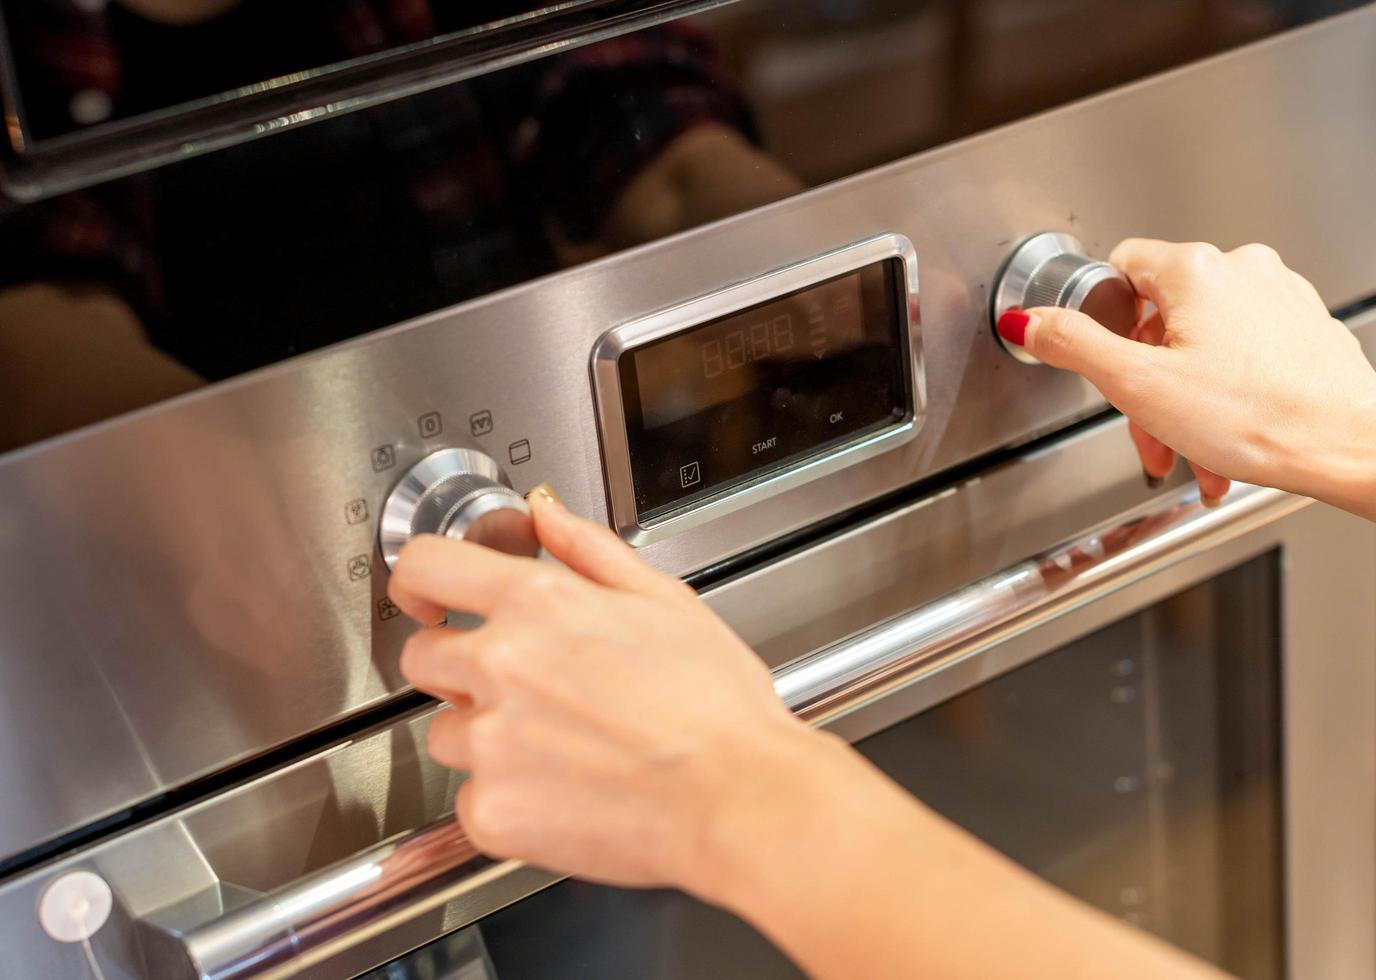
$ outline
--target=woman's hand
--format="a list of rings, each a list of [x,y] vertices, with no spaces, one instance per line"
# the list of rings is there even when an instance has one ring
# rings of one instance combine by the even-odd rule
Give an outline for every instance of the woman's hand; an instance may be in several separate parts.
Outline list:
[[[427,535],[404,548],[391,581],[390,596],[405,612],[424,623],[434,623],[449,609],[480,614],[487,622],[476,630],[429,629],[413,635],[402,652],[401,669],[414,686],[454,705],[436,716],[429,733],[430,752],[442,764],[472,773],[459,792],[456,809],[479,849],[602,881],[628,885],[676,885],[710,900],[723,900],[720,862],[711,860],[722,820],[735,820],[766,772],[800,769],[812,746],[827,739],[804,726],[778,701],[765,665],[686,585],[647,566],[608,529],[571,516],[552,496],[538,491],[529,497],[537,532],[545,548],[567,566],[508,556],[468,543]]]
[[[745,917],[817,980],[1007,976],[1042,978],[1112,974],[1125,980],[1200,979],[1219,975],[1159,941],[1074,902],[923,807],[836,738],[810,730],[779,703],[764,665],[686,586],[649,568],[607,529],[573,517],[545,492],[530,497],[537,532],[546,549],[567,566],[502,555],[477,545],[434,537],[417,538],[402,551],[389,592],[400,607],[423,623],[435,623],[449,608],[479,613],[487,622],[472,632],[430,628],[413,636],[403,652],[402,669],[412,683],[454,705],[436,715],[429,736],[431,753],[441,763],[471,772],[458,794],[459,817],[480,850],[619,885],[675,885]]]
[[[1081,373],[1132,420],[1134,439],[1149,477],[1166,476],[1180,452],[1194,464],[1205,499],[1221,496],[1230,478],[1273,486],[1316,497],[1370,517],[1376,517],[1376,375],[1349,329],[1331,317],[1311,283],[1287,268],[1272,248],[1250,244],[1224,254],[1211,245],[1128,239],[1115,248],[1109,260],[1127,274],[1142,299],[1157,308],[1137,329],[1138,344],[1114,335],[1080,313],[1051,307],[1026,310],[1026,322],[1006,315],[999,331],[1046,363]]]

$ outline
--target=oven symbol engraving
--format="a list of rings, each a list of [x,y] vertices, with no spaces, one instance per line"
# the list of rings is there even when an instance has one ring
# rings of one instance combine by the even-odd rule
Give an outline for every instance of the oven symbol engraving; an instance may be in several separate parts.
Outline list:
[[[350,525],[359,524],[368,518],[368,510],[366,501],[363,497],[349,501],[345,506],[345,512],[346,522]]]
[[[494,420],[491,412],[487,410],[483,410],[470,417],[470,430],[472,435],[476,437],[485,435],[491,433],[494,427]]]
[[[529,440],[520,440],[509,445],[509,459],[512,464],[517,465],[530,461],[532,454]]]
[[[700,462],[695,461],[680,467],[680,480],[682,488],[688,488],[699,484],[701,481]]]
[[[370,575],[371,568],[369,555],[360,554],[349,559],[347,566],[349,578],[354,581],[362,580]]]
[[[378,600],[376,605],[378,617],[380,621],[386,621],[396,617],[400,614],[400,610],[390,598],[385,596]]]
[[[418,420],[418,429],[421,437],[426,438],[437,436],[442,432],[442,422],[440,413],[436,412],[431,412],[421,416]]]
[[[385,445],[374,448],[371,453],[372,466],[375,471],[380,472],[389,469],[395,465],[395,454],[392,446]]]

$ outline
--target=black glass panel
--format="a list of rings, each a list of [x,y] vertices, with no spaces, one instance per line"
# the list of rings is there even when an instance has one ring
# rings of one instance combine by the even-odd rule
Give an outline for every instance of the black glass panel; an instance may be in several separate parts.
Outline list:
[[[906,356],[902,338],[906,297],[899,260],[887,260],[683,331],[624,354],[618,362],[638,520],[644,524],[667,512],[903,420],[911,407],[904,374]]]
[[[398,55],[414,47],[462,36],[501,32],[514,20],[547,19],[573,5],[605,10],[604,17],[665,5],[663,0],[465,0],[456,3],[420,0],[139,0],[2,0],[0,10],[10,39],[6,53],[12,64],[17,121],[22,122],[26,142],[36,144],[118,121],[171,112],[186,104],[216,96],[218,101],[247,97],[264,88],[281,88],[327,72],[339,73],[364,59]]]
[[[1270,980],[1284,974],[1279,559],[1271,553],[1195,587],[859,743],[860,750],[919,798],[1051,882],[1114,915],[1149,930],[1247,980]],[[801,976],[776,950],[740,921],[677,893],[625,891],[567,881],[480,922],[495,980],[549,980],[571,976],[616,980],[769,980]],[[430,975],[403,962],[389,967],[388,980],[405,980]]]
[[[2,451],[565,267],[743,211],[998,124],[1354,6],[1357,0],[739,0],[708,12],[591,43],[435,90],[33,204],[0,201],[0,384],[11,410],[0,414]],[[48,115],[50,131],[188,99],[236,82],[238,72],[380,57],[397,44],[393,23],[525,11],[534,3],[440,3],[435,0],[212,0],[220,14],[198,22],[149,24],[138,10],[174,0],[8,0],[8,20],[49,24],[42,40],[5,65],[30,77],[44,58],[49,80],[29,100],[33,121]],[[339,16],[364,25],[340,35]]]

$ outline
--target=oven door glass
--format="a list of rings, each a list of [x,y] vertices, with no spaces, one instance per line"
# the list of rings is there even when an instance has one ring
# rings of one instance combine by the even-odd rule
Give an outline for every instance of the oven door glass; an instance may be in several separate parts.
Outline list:
[[[1248,980],[1277,977],[1284,973],[1279,560],[1275,552],[1260,556],[864,740],[857,747],[919,798],[1053,883]],[[800,973],[744,923],[677,893],[626,891],[567,881],[494,915],[471,930],[444,939],[376,972],[376,977],[526,980],[588,975],[603,979],[800,977]]]

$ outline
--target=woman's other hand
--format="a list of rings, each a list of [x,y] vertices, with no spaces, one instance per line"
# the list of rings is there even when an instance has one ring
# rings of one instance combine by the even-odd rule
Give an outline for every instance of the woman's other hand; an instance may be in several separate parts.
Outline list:
[[[402,610],[425,624],[435,622],[448,609],[477,613],[487,621],[476,630],[428,629],[413,635],[402,653],[401,670],[414,686],[453,705],[436,715],[429,734],[430,753],[442,764],[472,773],[457,795],[458,816],[478,847],[491,855],[516,858],[595,880],[627,885],[673,885],[721,901],[721,871],[709,857],[722,820],[750,804],[744,797],[769,784],[759,773],[797,770],[819,741],[829,741],[795,719],[776,697],[767,667],[686,585],[647,566],[609,530],[571,515],[551,497],[536,491],[530,499],[537,532],[545,548],[566,566],[500,554],[474,544],[432,536],[417,538],[402,551],[389,591]]]
[[[1025,325],[1004,317],[999,331],[1046,363],[1081,373],[1133,422],[1133,435],[1148,477],[1166,476],[1179,452],[1194,464],[1205,499],[1222,496],[1229,478],[1274,486],[1318,498],[1376,519],[1376,375],[1349,329],[1331,317],[1312,284],[1286,267],[1273,249],[1253,243],[1224,254],[1212,245],[1128,239],[1115,248],[1109,260],[1128,275],[1142,300],[1156,308],[1138,328],[1135,342],[1115,336],[1081,313],[1055,308],[1029,309]]]

